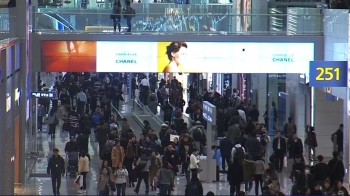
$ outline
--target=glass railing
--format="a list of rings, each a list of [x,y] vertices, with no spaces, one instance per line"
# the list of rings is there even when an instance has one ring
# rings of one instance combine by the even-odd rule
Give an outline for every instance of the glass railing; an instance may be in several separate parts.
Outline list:
[[[311,35],[318,35],[322,34],[322,14],[317,12],[299,14],[291,12],[289,13],[272,12],[271,10],[251,10],[250,14],[240,14],[229,5],[186,5],[164,4],[134,4],[133,6],[136,12],[136,16],[132,20],[132,32],[136,34],[138,33],[145,34],[179,34],[184,33],[221,35],[232,34],[260,34],[283,35],[288,34],[288,17],[298,18],[298,22],[303,24],[298,29],[298,34]],[[41,8],[32,14],[33,20],[33,32],[40,33],[65,33],[70,32],[83,33],[104,33],[113,32],[113,24],[110,18],[111,9],[68,9],[46,8]],[[126,20],[122,18],[121,23],[122,31],[126,29]],[[65,20],[63,22],[57,20],[56,15]],[[276,29],[276,17],[279,22]]]
[[[163,120],[156,115],[150,110],[148,106],[146,106],[138,99],[134,99],[133,114],[137,116],[148,116],[150,117],[160,126],[164,123]]]

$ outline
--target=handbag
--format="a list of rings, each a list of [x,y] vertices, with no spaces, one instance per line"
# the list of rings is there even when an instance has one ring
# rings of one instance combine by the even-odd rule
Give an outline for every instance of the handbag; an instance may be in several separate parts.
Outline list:
[[[82,185],[82,176],[81,175],[77,175],[77,176],[74,181],[74,183],[79,189]]]
[[[285,167],[286,169],[287,165],[287,156],[284,156],[283,163],[283,167]]]
[[[110,179],[108,182],[108,185],[113,193],[114,192],[116,191],[116,186],[114,182]]]

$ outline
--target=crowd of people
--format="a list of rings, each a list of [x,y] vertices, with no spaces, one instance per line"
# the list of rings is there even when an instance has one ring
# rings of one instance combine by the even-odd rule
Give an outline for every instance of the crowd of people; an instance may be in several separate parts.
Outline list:
[[[82,75],[69,73],[64,76],[57,78],[53,91],[58,94],[52,101],[52,112],[48,112],[48,107],[44,106],[44,114],[49,113],[47,123],[51,127],[49,132],[54,138],[54,132],[60,120],[64,121],[62,129],[69,132],[71,140],[66,144],[65,153],[79,151],[80,155],[78,166],[78,172],[83,180],[79,192],[83,194],[86,190],[86,176],[89,171],[89,164],[90,160],[88,142],[92,129],[99,146],[99,156],[101,160],[100,175],[98,181],[97,190],[99,195],[108,195],[114,192],[118,195],[125,195],[126,188],[133,188],[137,195],[140,191],[141,181],[145,183],[145,194],[158,189],[161,196],[171,194],[175,187],[175,176],[184,175],[187,183],[185,195],[203,195],[203,188],[199,179],[202,164],[199,155],[209,155],[206,144],[206,134],[205,121],[201,115],[202,101],[209,101],[217,107],[217,126],[216,135],[222,137],[218,146],[214,145],[209,148],[214,152],[212,158],[216,160],[216,182],[223,181],[219,173],[226,173],[230,188],[230,195],[284,195],[285,190],[279,184],[278,173],[287,167],[287,161],[291,166],[290,178],[293,183],[291,195],[348,195],[346,188],[342,185],[345,169],[341,159],[342,147],[342,124],[335,133],[338,150],[333,153],[333,158],[326,164],[322,155],[315,157],[315,148],[317,144],[315,128],[307,125],[305,132],[307,136],[304,143],[297,136],[297,129],[291,117],[282,130],[276,130],[276,136],[271,140],[266,131],[266,124],[258,122],[260,113],[255,105],[247,106],[241,101],[236,89],[221,95],[215,92],[205,91],[204,95],[199,95],[194,82],[190,84],[189,91],[189,100],[185,109],[186,103],[182,98],[183,87],[174,77],[171,82],[161,80],[158,87],[158,81],[154,75],[137,77],[132,78],[133,98],[138,99],[147,106],[152,107],[152,102],[156,102],[163,112],[164,122],[160,130],[156,130],[148,121],[144,120],[141,135],[135,135],[125,117],[119,125],[111,111],[111,104],[119,110],[119,102],[124,100],[123,86],[126,82],[126,75],[119,75],[108,74],[103,76],[86,73]],[[61,165],[61,159],[56,148],[53,157],[49,160],[48,171],[52,176],[54,194],[59,195],[59,176],[67,171]],[[176,115],[177,111],[188,113],[194,123],[188,126],[181,117]],[[317,161],[316,165],[310,167],[310,160]],[[272,146],[273,152],[267,153],[268,145]],[[40,100],[39,103],[45,105],[47,100]],[[244,192],[240,187],[244,183]],[[253,186],[254,181],[254,193],[251,193]],[[304,152],[304,145],[308,152]]]

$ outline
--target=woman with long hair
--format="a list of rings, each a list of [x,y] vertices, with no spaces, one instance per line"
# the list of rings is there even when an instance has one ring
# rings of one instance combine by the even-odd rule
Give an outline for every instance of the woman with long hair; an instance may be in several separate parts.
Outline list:
[[[103,160],[99,171],[99,174],[101,174],[104,168],[107,168],[109,171],[109,173],[112,173],[112,169],[113,168],[109,167],[108,162],[107,160]]]
[[[136,180],[136,176],[134,174],[133,168],[133,164],[135,160],[135,155],[132,143],[132,140],[130,140],[127,147],[126,154],[124,160],[124,165],[127,170],[129,174],[128,183],[129,187],[133,187],[135,186],[134,183]]]
[[[264,184],[264,186],[266,186],[270,184],[271,184],[272,180],[272,179],[277,178],[278,178],[277,173],[273,164],[272,163],[268,163],[267,167],[265,171],[262,176]]]
[[[89,159],[86,153],[87,152],[83,150],[80,154],[82,156],[79,158],[78,167],[78,171],[83,179],[83,183],[81,187],[80,186],[79,194],[86,193],[86,177],[90,170],[90,166]]]
[[[151,153],[151,165],[149,169],[149,182],[151,182],[151,191],[156,190],[156,186],[157,185],[153,184],[153,181],[157,174],[159,169],[162,165],[161,161],[160,160],[156,155],[156,153],[157,152],[153,151]]]
[[[117,196],[121,196],[119,195],[125,196],[125,193],[126,187],[129,181],[128,178],[128,172],[125,168],[121,162],[120,162],[114,173],[115,177],[116,180],[115,180],[117,192]]]
[[[102,171],[98,178],[97,188],[99,196],[109,196],[110,194],[110,187],[109,182],[112,181],[111,174],[109,171],[109,168],[105,167],[101,169],[103,170]]]

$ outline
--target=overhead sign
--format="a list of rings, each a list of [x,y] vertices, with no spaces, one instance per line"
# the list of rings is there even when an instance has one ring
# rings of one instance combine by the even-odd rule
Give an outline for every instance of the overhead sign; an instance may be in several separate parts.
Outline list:
[[[53,98],[55,97],[55,93],[53,92],[41,91],[37,91],[39,92],[32,92],[31,94],[33,98]]]
[[[204,101],[203,104],[203,116],[205,120],[213,125],[216,125],[216,106],[212,105],[210,102],[206,101]]]
[[[346,61],[311,61],[310,64],[310,71],[309,86],[318,87],[347,87],[348,83],[348,62]]]

